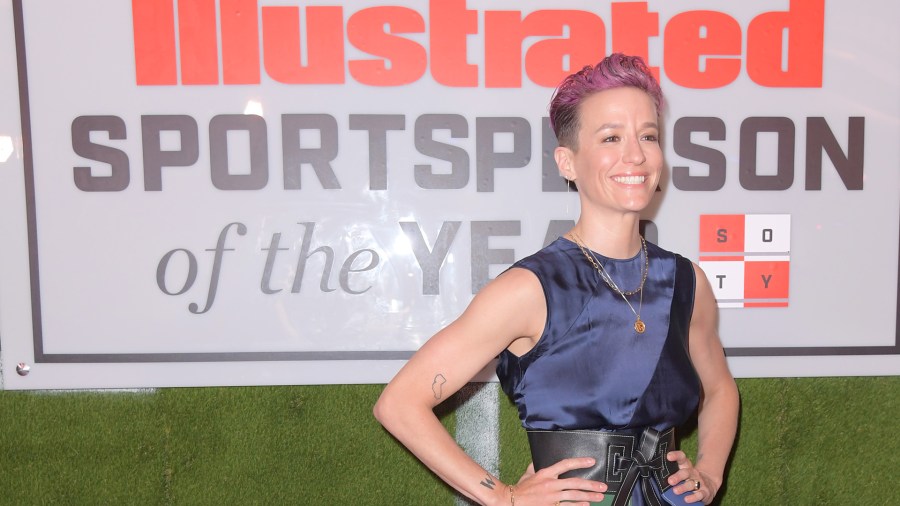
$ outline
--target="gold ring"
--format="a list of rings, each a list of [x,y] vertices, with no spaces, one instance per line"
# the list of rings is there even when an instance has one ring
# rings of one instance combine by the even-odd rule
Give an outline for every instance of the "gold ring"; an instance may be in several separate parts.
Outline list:
[[[701,487],[699,480],[693,480],[694,482],[694,489],[695,491],[700,489]]]

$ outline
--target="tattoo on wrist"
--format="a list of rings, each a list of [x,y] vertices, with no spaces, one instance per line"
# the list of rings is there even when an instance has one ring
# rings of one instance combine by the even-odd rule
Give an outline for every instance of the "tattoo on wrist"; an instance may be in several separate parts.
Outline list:
[[[489,489],[493,490],[495,486],[495,483],[490,475],[489,475],[485,477],[485,479],[480,482],[481,485]]]
[[[432,389],[435,399],[442,399],[442,386],[446,383],[446,379],[443,375],[439,373],[434,378],[432,385]]]

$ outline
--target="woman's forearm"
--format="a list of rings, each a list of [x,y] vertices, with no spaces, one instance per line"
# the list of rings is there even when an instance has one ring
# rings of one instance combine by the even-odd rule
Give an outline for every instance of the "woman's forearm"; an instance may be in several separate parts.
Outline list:
[[[715,390],[704,392],[704,400],[698,415],[698,451],[695,461],[695,467],[709,478],[714,480],[714,490],[718,490],[722,483],[725,469],[736,434],[739,408],[739,395],[734,381],[729,379],[718,386]]]
[[[390,396],[383,396],[375,406],[374,415],[384,427],[441,479],[465,496],[484,505],[495,505],[510,504],[508,487],[486,471],[462,450],[431,410],[423,407],[415,408],[401,402],[392,402]]]

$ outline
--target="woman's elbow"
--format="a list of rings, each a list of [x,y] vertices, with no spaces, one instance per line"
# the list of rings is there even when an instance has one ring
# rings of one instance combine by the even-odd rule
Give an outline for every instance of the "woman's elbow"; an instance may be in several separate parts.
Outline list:
[[[383,425],[383,416],[384,410],[380,397],[373,407],[373,415],[376,420]]]
[[[389,392],[385,391],[381,395],[373,407],[373,416],[379,423],[387,428],[391,422],[391,414],[397,411],[391,407],[393,399]]]

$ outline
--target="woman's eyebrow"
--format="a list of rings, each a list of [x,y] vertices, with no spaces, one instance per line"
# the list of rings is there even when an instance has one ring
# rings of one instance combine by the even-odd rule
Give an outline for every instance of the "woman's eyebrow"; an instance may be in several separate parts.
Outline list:
[[[605,123],[601,125],[595,130],[595,133],[604,130],[621,128],[623,124],[617,123]]]
[[[605,130],[610,129],[615,129],[622,128],[623,125],[620,123],[605,123],[597,127],[595,133]],[[653,128],[658,129],[658,123],[652,121],[648,121],[639,126],[642,129],[649,128]]]

